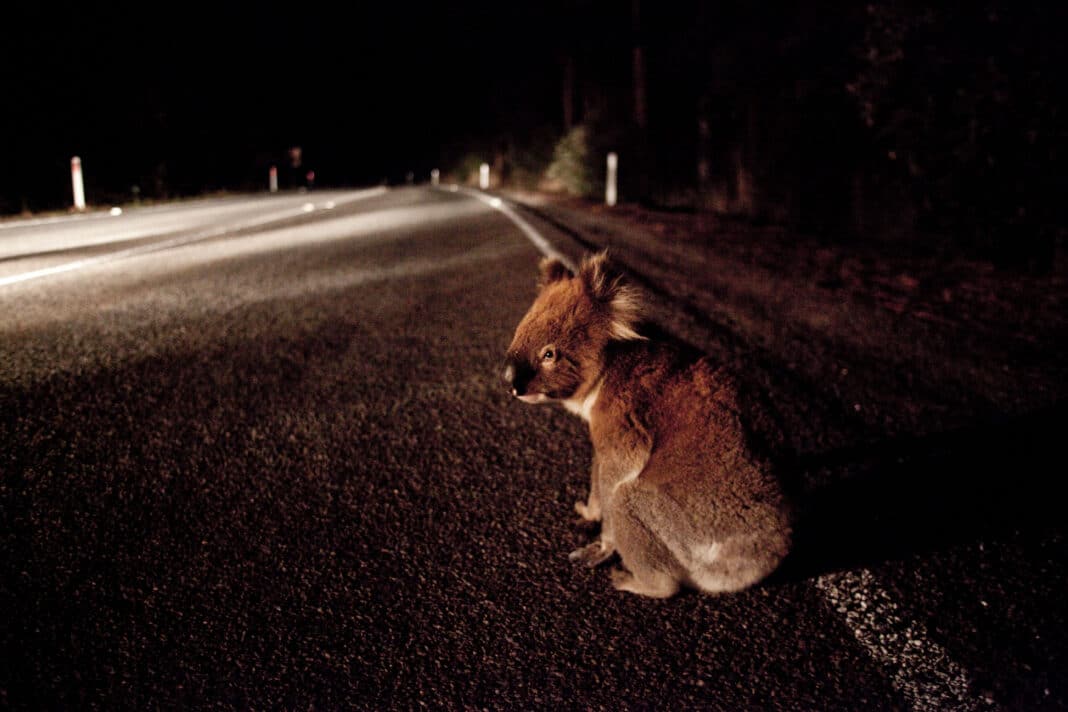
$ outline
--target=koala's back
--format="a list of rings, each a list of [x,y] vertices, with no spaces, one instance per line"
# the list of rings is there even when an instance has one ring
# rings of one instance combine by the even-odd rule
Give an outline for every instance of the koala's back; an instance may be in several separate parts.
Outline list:
[[[653,544],[643,543],[639,534],[631,541],[619,540],[618,546],[625,565],[632,569],[650,556],[649,547],[663,549],[650,555],[653,563],[669,570],[680,582],[709,591],[739,590],[767,576],[789,552],[791,534],[791,511],[769,460],[752,447],[748,413],[735,376],[687,350],[661,341],[621,343],[609,357],[591,431],[597,451],[639,446],[646,448],[644,465],[634,479],[617,484],[608,515],[619,523],[632,516],[658,540]],[[645,552],[627,551],[627,547],[645,547]]]

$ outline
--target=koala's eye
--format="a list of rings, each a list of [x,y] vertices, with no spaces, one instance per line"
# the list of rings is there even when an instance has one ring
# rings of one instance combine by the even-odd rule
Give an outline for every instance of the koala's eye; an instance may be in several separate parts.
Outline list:
[[[543,361],[553,361],[556,356],[554,349],[550,348],[546,348],[543,352],[542,357]]]

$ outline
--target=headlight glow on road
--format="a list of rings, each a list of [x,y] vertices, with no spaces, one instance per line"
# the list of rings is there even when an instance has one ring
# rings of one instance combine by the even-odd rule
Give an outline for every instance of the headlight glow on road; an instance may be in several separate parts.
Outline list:
[[[193,262],[212,261],[220,250],[215,239],[257,228],[256,232],[237,240],[221,240],[228,246],[254,246],[260,237],[279,232],[268,227],[273,223],[315,211],[315,204],[283,202],[270,204],[289,206],[265,213],[255,201],[240,200],[221,204],[185,205],[163,210],[143,209],[125,213],[118,206],[95,214],[104,217],[125,214],[123,225],[129,228],[117,233],[102,220],[98,228],[81,216],[77,220],[13,222],[8,227],[0,251],[0,288],[37,279],[134,258],[150,260],[154,254],[166,251],[171,258],[179,254]],[[63,255],[79,252],[90,246],[106,246],[115,244],[118,248],[63,262]],[[386,187],[346,193],[345,204],[386,193]],[[143,243],[121,248],[121,241],[143,239]],[[263,249],[277,249],[277,243],[269,239]],[[247,254],[249,249],[239,249],[237,254]],[[53,251],[59,256],[49,257]]]

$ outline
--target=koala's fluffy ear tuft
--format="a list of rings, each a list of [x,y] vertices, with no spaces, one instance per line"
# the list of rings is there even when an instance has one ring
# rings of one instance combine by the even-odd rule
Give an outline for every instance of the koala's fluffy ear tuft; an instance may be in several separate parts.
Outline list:
[[[539,277],[538,286],[539,290],[553,283],[563,279],[570,278],[574,276],[570,270],[558,258],[543,257],[539,264]]]
[[[598,301],[610,301],[615,287],[620,275],[613,270],[609,264],[607,250],[584,257],[579,269],[579,275],[591,296]]]
[[[643,317],[644,305],[639,290],[625,282],[623,275],[609,263],[607,250],[584,258],[579,271],[579,275],[590,295],[596,300],[608,305],[612,313],[611,332],[614,338],[623,340],[644,338],[636,330]]]

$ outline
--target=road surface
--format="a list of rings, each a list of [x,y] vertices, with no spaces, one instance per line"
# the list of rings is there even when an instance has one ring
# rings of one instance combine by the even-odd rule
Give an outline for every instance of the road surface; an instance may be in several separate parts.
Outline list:
[[[590,537],[576,522],[571,503],[585,496],[589,450],[582,422],[559,409],[521,405],[508,396],[499,378],[502,353],[533,295],[536,262],[546,244],[574,258],[583,248],[567,230],[518,209],[509,214],[464,192],[412,188],[226,199],[108,215],[0,225],[0,603],[5,662],[0,670],[0,706],[14,708],[463,709],[1064,709],[1067,703],[1066,544],[1058,510],[1030,472],[1051,478],[1060,464],[1043,465],[1063,412],[990,432],[1015,434],[1013,442],[960,455],[981,431],[799,462],[805,474],[845,483],[813,508],[815,524],[794,561],[773,581],[738,595],[647,600],[611,590],[606,571],[574,567],[566,555]],[[1031,498],[1008,497],[1009,514],[968,509],[1006,495],[985,472],[1019,467]],[[805,433],[837,426],[813,415]],[[972,471],[989,498],[966,492]],[[660,303],[667,328],[687,327]],[[710,351],[729,337],[710,333]],[[804,389],[788,396],[803,410]]]

